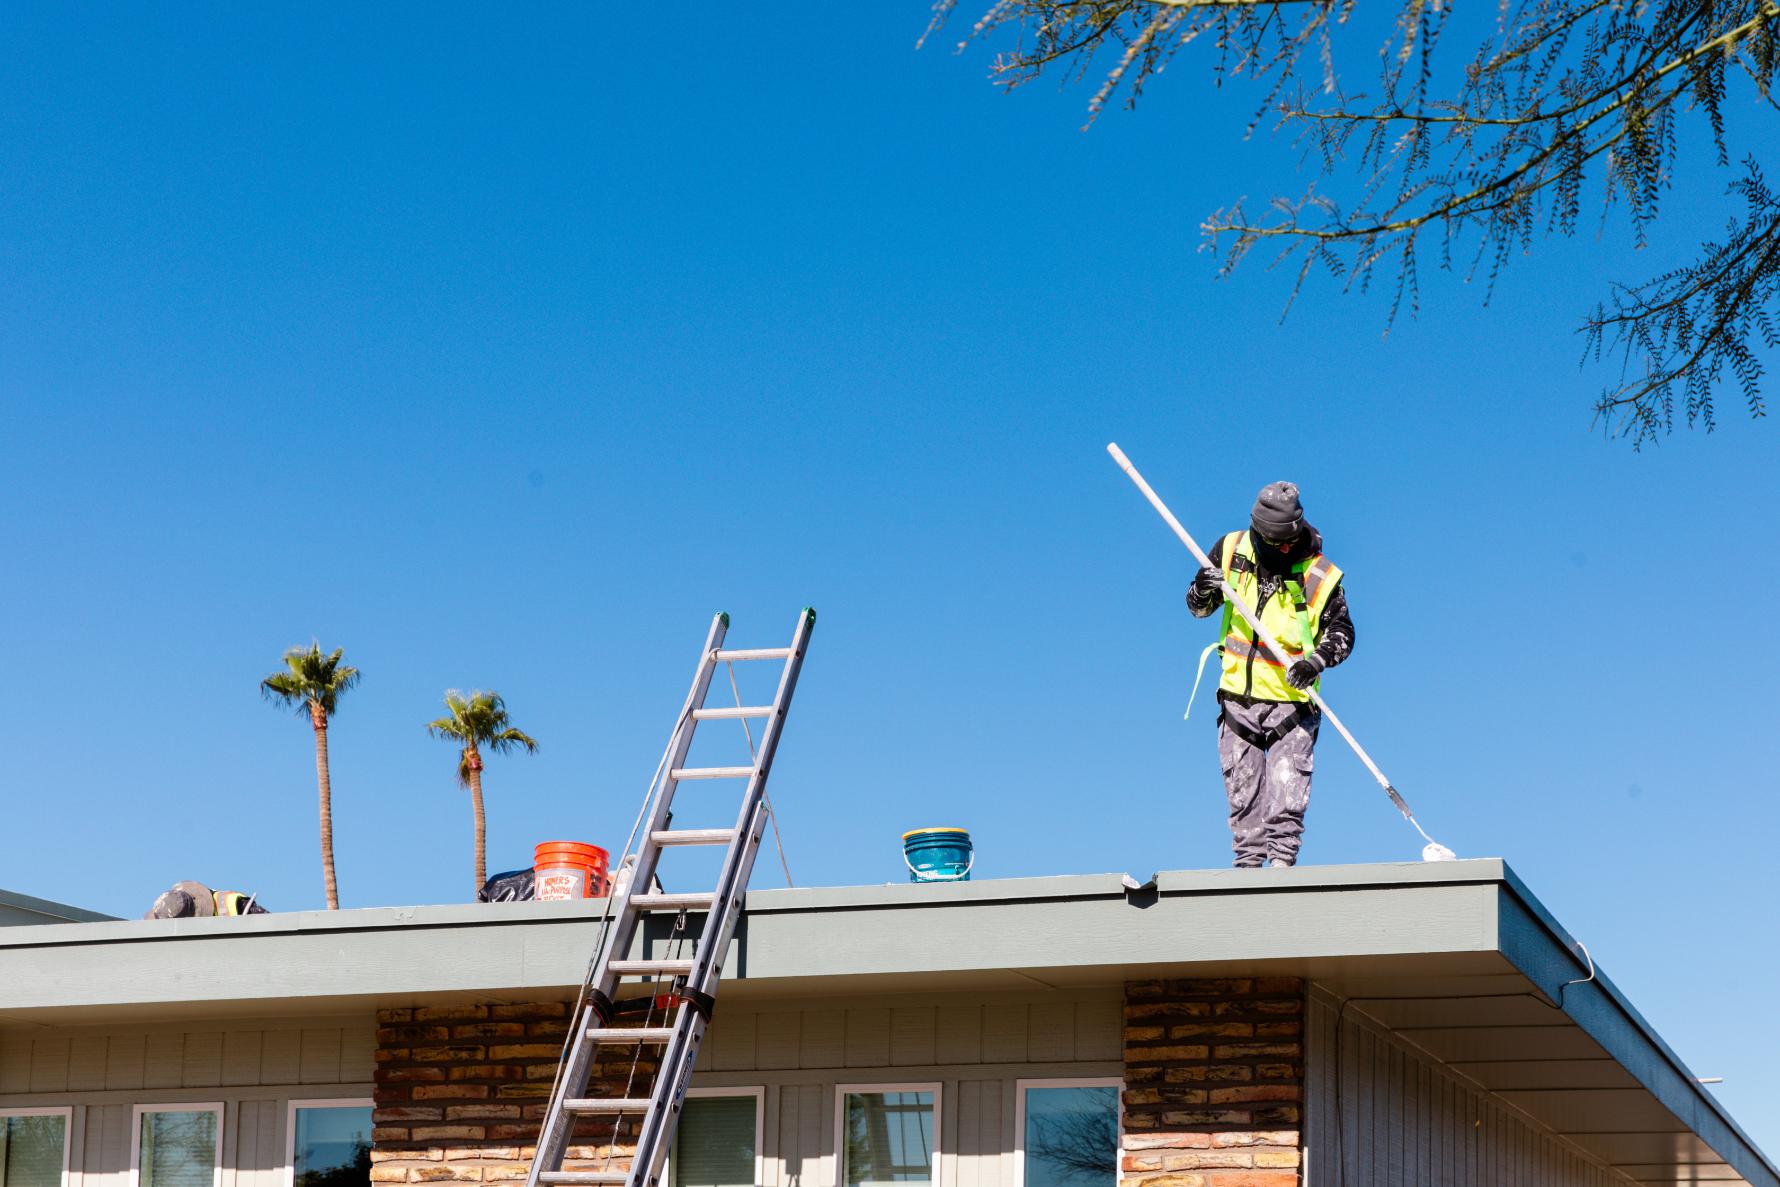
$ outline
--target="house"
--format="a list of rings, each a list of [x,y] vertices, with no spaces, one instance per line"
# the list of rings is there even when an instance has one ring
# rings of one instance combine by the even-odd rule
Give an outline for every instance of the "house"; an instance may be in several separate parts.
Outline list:
[[[1367,1187],[1372,1184],[1573,1187],[1711,1182],[1780,1187],[1778,1171],[1502,861],[1164,873],[1141,887],[1114,875],[752,892],[667,1173],[675,1184],[822,1187],[886,1182],[981,1187],[1181,1187]],[[68,922],[0,929],[0,1183],[8,1187],[291,1187],[376,1183],[520,1180],[603,903],[532,903],[354,910],[169,921]],[[664,919],[639,941],[657,956],[675,941]],[[613,1135],[583,1130],[583,1157],[609,1154]]]

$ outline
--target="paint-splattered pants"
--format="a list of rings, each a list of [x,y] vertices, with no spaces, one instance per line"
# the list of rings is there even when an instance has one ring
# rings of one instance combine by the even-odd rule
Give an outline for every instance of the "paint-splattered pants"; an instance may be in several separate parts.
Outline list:
[[[1258,867],[1272,860],[1294,865],[1298,854],[1310,792],[1320,712],[1308,705],[1259,702],[1248,705],[1232,699],[1223,704],[1219,722],[1219,754],[1227,795],[1236,867]]]

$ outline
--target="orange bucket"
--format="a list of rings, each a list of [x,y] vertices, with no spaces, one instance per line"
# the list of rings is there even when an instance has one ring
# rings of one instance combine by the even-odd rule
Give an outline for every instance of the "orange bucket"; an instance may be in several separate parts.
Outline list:
[[[568,841],[553,841],[536,844],[534,854],[535,898],[539,900],[562,900],[603,897],[608,891],[608,851],[598,846]]]

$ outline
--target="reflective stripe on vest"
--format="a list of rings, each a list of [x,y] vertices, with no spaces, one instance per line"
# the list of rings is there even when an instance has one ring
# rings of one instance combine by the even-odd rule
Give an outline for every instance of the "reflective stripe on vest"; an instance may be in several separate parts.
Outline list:
[[[1227,582],[1258,612],[1263,628],[1294,661],[1312,648],[1321,628],[1322,614],[1341,581],[1342,571],[1320,553],[1297,565],[1265,604],[1257,604],[1259,583],[1252,537],[1248,531],[1227,535],[1222,543],[1220,561]],[[1224,617],[1224,641],[1220,691],[1271,702],[1308,702],[1308,691],[1294,688],[1285,680],[1285,669],[1255,637],[1247,622],[1226,603]]]
[[[1225,637],[1224,647],[1226,655],[1246,660],[1252,657],[1257,663],[1270,665],[1276,668],[1282,666],[1265,647],[1253,644],[1247,636],[1233,633]],[[1302,657],[1304,649],[1292,645],[1289,641],[1280,640],[1288,656],[1294,660]]]

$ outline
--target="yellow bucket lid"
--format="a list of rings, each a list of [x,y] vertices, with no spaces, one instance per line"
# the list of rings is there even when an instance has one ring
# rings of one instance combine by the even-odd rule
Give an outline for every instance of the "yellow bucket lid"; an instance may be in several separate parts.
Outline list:
[[[902,840],[906,841],[910,838],[921,834],[938,833],[947,833],[968,834],[968,830],[963,828],[949,827],[930,827],[911,830],[902,834]]]

